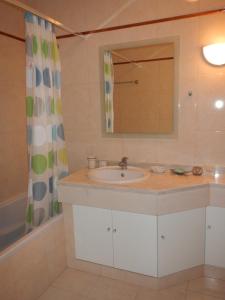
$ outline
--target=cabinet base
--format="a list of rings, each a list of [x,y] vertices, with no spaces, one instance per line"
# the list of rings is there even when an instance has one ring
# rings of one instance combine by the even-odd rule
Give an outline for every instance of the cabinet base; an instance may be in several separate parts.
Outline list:
[[[186,270],[181,271],[164,277],[158,278],[143,275],[127,271],[121,270],[114,268],[74,259],[73,261],[68,261],[68,266],[75,269],[107,277],[113,279],[120,280],[129,283],[138,285],[157,290],[157,289],[161,289],[184,283],[184,282],[201,277],[207,277],[217,279],[225,280],[225,268],[220,268],[212,266],[206,265],[199,266]]]
[[[147,287],[153,289],[161,289],[165,288],[184,283],[186,281],[198,278],[204,276],[204,266],[200,266],[194,267],[190,269],[178,272],[164,277],[158,278],[135,273],[127,271],[101,265],[80,260],[73,258],[72,260],[68,258],[68,267],[87,272],[92,273],[103,276],[113,279],[120,280],[129,283]]]

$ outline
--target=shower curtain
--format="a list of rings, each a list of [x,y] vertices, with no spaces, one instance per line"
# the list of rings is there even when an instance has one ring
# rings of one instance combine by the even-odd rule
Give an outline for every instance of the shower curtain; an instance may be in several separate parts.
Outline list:
[[[105,112],[106,128],[106,132],[109,133],[113,133],[114,129],[114,119],[113,100],[113,88],[114,84],[113,67],[112,55],[110,51],[105,51],[104,54],[104,80],[105,100]]]
[[[67,155],[65,146],[64,131],[62,116],[61,85],[61,69],[58,49],[53,25],[49,22],[28,12],[25,13],[26,36],[26,103],[27,125],[28,154],[29,164],[28,203],[26,219],[28,229],[33,227],[38,226],[60,212],[61,207],[58,201],[57,181],[68,174]]]

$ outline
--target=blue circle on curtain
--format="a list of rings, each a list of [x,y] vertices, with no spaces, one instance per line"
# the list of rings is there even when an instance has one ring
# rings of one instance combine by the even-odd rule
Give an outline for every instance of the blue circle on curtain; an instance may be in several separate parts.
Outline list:
[[[52,193],[53,193],[53,179],[52,175],[49,179],[49,192]]]
[[[51,23],[46,20],[45,21],[45,29],[51,31]]]
[[[35,17],[37,18],[36,21],[38,24],[39,25],[41,26],[42,22],[42,18],[37,16]]]
[[[33,23],[33,14],[29,12],[25,12],[24,17],[25,21],[31,23]]]
[[[64,171],[59,174],[59,179],[61,179],[69,175],[69,172],[68,171]]]
[[[109,81],[105,81],[105,90],[107,94],[110,94],[111,90],[111,87]]]
[[[29,124],[27,127],[27,141],[30,146],[32,143],[32,128]]]
[[[44,85],[50,88],[51,86],[50,75],[49,68],[45,68],[43,71],[43,79]]]
[[[41,81],[42,77],[41,79],[41,74],[40,70],[36,67],[35,66],[36,76],[36,87],[40,85]]]
[[[42,223],[43,223],[45,216],[45,212],[44,208],[40,207],[41,208],[37,208],[34,210],[34,214],[33,221],[34,226],[38,226]]]
[[[33,199],[37,201],[41,201],[45,196],[47,191],[47,187],[45,182],[35,182],[32,187],[33,195]]]
[[[29,36],[27,36],[26,39],[26,54],[31,57],[33,56],[32,46],[33,42],[31,37]]]
[[[59,137],[63,140],[65,140],[64,133],[64,129],[63,124],[60,124],[57,128],[57,133]]]
[[[57,71],[53,72],[52,76],[53,78],[53,85],[58,89],[60,89],[61,85],[61,76],[60,71]]]
[[[34,106],[34,115],[37,117],[42,115],[45,110],[45,105],[43,100],[39,97],[35,97]]]
[[[52,127],[52,140],[55,141],[57,140],[57,127],[58,126],[54,125]]]

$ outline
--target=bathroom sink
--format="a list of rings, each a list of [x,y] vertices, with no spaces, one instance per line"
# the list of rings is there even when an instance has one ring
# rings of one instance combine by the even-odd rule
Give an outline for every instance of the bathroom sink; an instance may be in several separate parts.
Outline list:
[[[116,166],[110,166],[106,167],[103,167],[91,170],[88,173],[88,177],[93,180],[98,182],[114,184],[123,184],[137,182],[144,180],[149,177],[149,172],[141,168],[133,167],[130,166],[125,169],[120,168],[122,167]]]

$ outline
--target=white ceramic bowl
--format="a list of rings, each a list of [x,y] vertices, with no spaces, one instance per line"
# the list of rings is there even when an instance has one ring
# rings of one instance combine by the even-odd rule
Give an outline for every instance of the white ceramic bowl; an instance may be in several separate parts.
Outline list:
[[[151,166],[151,171],[154,173],[162,174],[163,173],[167,170],[166,169],[164,166],[157,165],[159,166],[155,165],[157,166]]]

